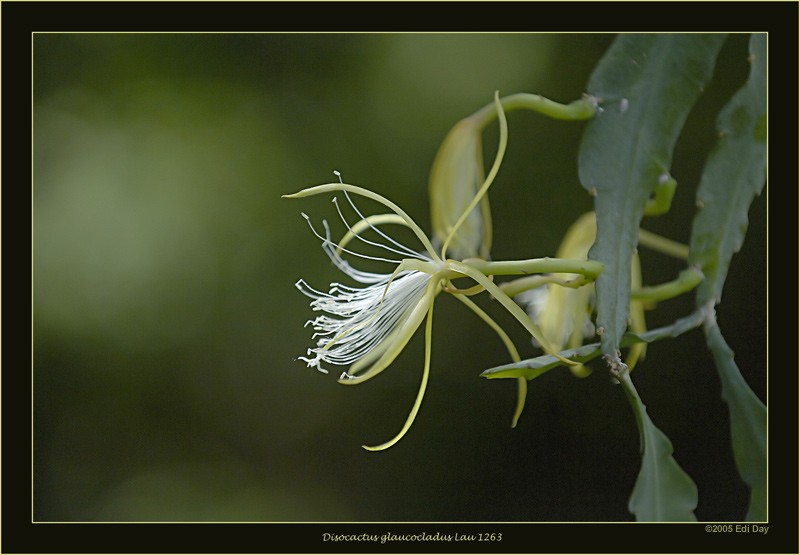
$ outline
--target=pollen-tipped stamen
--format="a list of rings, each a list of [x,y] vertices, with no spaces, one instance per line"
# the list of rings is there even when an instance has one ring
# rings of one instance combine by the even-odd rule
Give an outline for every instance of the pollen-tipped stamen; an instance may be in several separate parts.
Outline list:
[[[343,214],[336,197],[334,197],[332,201],[335,206],[340,218],[348,230],[347,234],[348,242],[354,237],[365,244],[377,247],[398,255],[402,257],[410,257],[425,259],[421,255],[404,246],[395,241],[391,241],[399,246],[404,250],[399,250],[391,246],[368,239],[361,235],[361,227],[357,231],[346,219]],[[371,229],[383,236],[386,236],[378,230],[362,217],[356,225],[366,221],[367,229]],[[337,247],[337,251],[344,251],[344,246],[340,241]],[[351,206],[355,207],[351,200]]]
[[[417,258],[422,258],[422,255],[410,248],[404,245],[383,232],[372,224],[370,218],[364,216],[351,198],[347,190],[343,191],[345,197],[352,208],[361,220],[357,223],[365,222],[368,227],[374,231],[374,232],[405,252],[407,256],[411,256]],[[396,221],[392,223],[401,223],[406,226],[409,227],[407,222],[399,215],[395,214],[395,216],[401,220],[401,222]]]
[[[442,261],[439,257],[428,238],[422,230],[409,215],[393,202],[378,194],[358,186],[341,183],[329,183],[313,187],[307,188],[295,193],[287,195],[283,195],[283,198],[300,198],[328,192],[339,191],[346,191],[366,197],[376,201],[385,206],[401,217],[418,238],[426,250],[433,260]]]
[[[301,214],[307,222],[315,236],[323,242],[323,248],[329,244],[335,246],[337,251],[340,251],[360,258],[399,264],[402,260],[385,258],[376,256],[362,254],[357,252],[346,249],[330,240],[330,229],[326,219],[322,222],[326,232],[324,237],[320,234],[316,230],[311,222],[310,217],[304,213]]]

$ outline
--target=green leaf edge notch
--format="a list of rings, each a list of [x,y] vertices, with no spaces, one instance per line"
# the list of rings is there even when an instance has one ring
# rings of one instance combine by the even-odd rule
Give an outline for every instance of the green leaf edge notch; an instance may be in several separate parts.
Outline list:
[[[762,192],[766,179],[767,150],[766,137],[767,109],[767,55],[766,34],[754,34],[750,36],[749,51],[750,73],[746,82],[721,111],[716,123],[720,137],[705,166],[697,196],[698,211],[693,223],[689,257],[690,262],[699,266],[708,278],[697,288],[696,306],[713,305],[720,303],[731,258],[741,248],[748,225],[748,212],[754,198]],[[728,406],[733,455],[739,474],[750,489],[750,501],[745,519],[749,521],[767,521],[767,437],[768,421],[766,407],[747,384],[734,360],[734,354],[725,341],[712,308],[708,313],[704,327],[707,345],[712,353],[722,385],[722,398]]]
[[[594,197],[597,216],[597,238],[588,257],[602,263],[606,269],[596,282],[598,330],[602,329],[601,348],[610,371],[622,383],[639,425],[642,457],[642,465],[630,499],[629,510],[640,520],[693,520],[698,488],[672,457],[672,446],[668,438],[652,423],[619,355],[620,344],[630,316],[631,266],[641,220],[651,196],[661,183],[671,179],[669,172],[674,146],[692,107],[712,75],[717,55],[727,35],[683,34],[645,35],[619,35],[590,78],[588,93],[599,100],[603,109],[586,127],[579,154],[579,172],[581,183]]]

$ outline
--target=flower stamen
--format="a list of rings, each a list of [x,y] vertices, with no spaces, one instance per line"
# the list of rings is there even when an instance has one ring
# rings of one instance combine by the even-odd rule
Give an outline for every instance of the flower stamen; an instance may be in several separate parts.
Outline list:
[[[372,224],[370,218],[364,216],[357,207],[347,191],[346,189],[343,192],[350,205],[359,217],[361,222],[363,221],[368,227],[397,247],[401,249],[407,256],[411,256],[417,258],[424,258],[422,255],[410,248],[397,241],[374,226]],[[409,227],[407,223],[403,221],[402,223],[408,227]],[[338,173],[339,177],[341,184],[341,177]],[[396,223],[396,220],[392,220]]]
[[[331,240],[329,226],[326,220],[322,221],[326,233],[324,237],[318,232],[316,230],[311,222],[310,217],[304,213],[301,214],[308,224],[315,236],[323,242],[322,248],[325,249],[329,245],[335,246],[337,251],[340,251],[360,258],[399,264],[401,260],[379,257],[360,253],[346,249]]]
[[[406,247],[393,240],[391,241],[404,250],[399,250],[391,246],[367,239],[360,234],[361,230],[355,231],[346,219],[343,214],[337,198],[335,196],[332,200],[342,221],[348,229],[347,237],[354,237],[366,244],[377,247],[401,256],[405,258],[409,256],[420,259],[426,259],[419,254]],[[377,232],[382,236],[387,237],[383,233],[378,230],[365,219],[361,216],[361,221],[367,221],[367,227]],[[350,199],[346,192],[345,193],[351,205],[360,216],[360,213]],[[345,251],[341,243],[337,246],[337,250]]]

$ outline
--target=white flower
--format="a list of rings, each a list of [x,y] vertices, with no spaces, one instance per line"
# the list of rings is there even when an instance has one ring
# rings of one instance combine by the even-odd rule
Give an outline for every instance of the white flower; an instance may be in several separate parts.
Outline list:
[[[516,300],[525,307],[532,320],[539,326],[553,349],[576,348],[583,344],[584,339],[592,337],[597,333],[602,333],[602,329],[596,331],[592,319],[595,302],[595,289],[593,284],[586,284],[576,288],[581,282],[572,281],[569,274],[556,273],[538,280],[543,284],[516,295]],[[594,212],[587,212],[578,218],[568,230],[555,256],[585,261],[596,236],[596,218]],[[631,300],[631,329],[642,333],[645,329],[643,306],[640,301]],[[638,359],[644,356],[646,343],[637,343],[631,347],[627,361],[631,370]],[[635,252],[632,261],[631,283],[635,289],[641,287],[641,273],[638,256]],[[575,376],[584,377],[590,375],[590,369],[582,365],[569,367]],[[534,338],[534,346],[539,343]]]
[[[539,261],[521,261],[492,264],[480,259],[469,259],[459,262],[446,257],[451,243],[458,246],[463,238],[459,233],[467,218],[484,198],[500,167],[507,143],[507,124],[497,93],[495,105],[500,123],[500,140],[494,164],[469,203],[464,203],[461,214],[436,236],[441,252],[436,251],[425,233],[400,207],[378,194],[357,186],[343,183],[338,171],[339,182],[315,186],[284,197],[299,198],[324,193],[341,191],[358,218],[355,224],[350,225],[335,198],[334,203],[347,231],[338,243],[332,241],[329,225],[323,220],[324,236],[315,229],[308,216],[303,215],[314,233],[322,242],[322,248],[337,268],[362,287],[332,282],[327,293],[314,289],[302,279],[295,283],[299,290],[312,299],[311,308],[322,314],[306,323],[314,329],[312,337],[316,343],[300,360],[324,373],[328,373],[327,365],[350,366],[338,379],[343,385],[360,383],[377,375],[393,362],[425,319],[425,360],[421,384],[413,407],[401,431],[391,440],[375,447],[362,446],[369,450],[382,450],[392,446],[403,437],[414,421],[424,395],[430,370],[434,300],[440,292],[447,291],[467,305],[501,337],[516,361],[519,356],[505,332],[466,296],[485,290],[501,303],[548,351],[547,342],[538,328],[515,302],[486,276],[496,271],[504,275],[528,274],[528,264],[537,265]],[[424,249],[420,252],[409,248],[378,229],[385,224],[402,224],[415,234]],[[390,274],[358,270],[342,257],[342,253],[389,264],[394,268]],[[389,209],[392,213],[364,216],[354,204],[348,192],[374,200]],[[388,253],[386,257],[363,254],[345,247],[354,240]],[[469,289],[458,289],[450,281],[459,278],[471,278],[477,285]],[[525,383],[521,378],[520,394],[514,424],[524,405]],[[577,364],[554,353],[550,353],[568,364]],[[375,240],[365,238],[363,232],[368,232]],[[488,250],[488,234],[484,243]]]
[[[392,263],[396,270],[390,274],[367,272],[354,269],[341,255],[342,245],[331,242],[328,223],[324,221],[325,237],[318,235],[323,241],[322,248],[337,268],[364,287],[354,287],[340,283],[331,283],[327,294],[316,290],[301,279],[296,284],[298,289],[312,299],[311,308],[323,313],[308,322],[314,329],[313,339],[317,339],[316,347],[307,349],[307,357],[298,357],[324,373],[329,371],[320,364],[341,365],[353,365],[350,373],[343,373],[341,379],[363,381],[366,377],[356,375],[369,362],[380,359],[381,355],[400,350],[391,346],[402,348],[422,321],[433,295],[426,294],[433,275],[416,269],[401,269],[402,261],[363,255],[367,258]],[[395,253],[431,263],[431,270],[435,272],[436,266],[431,258],[417,253],[401,245],[393,246],[368,241],[348,226],[352,236]],[[372,377],[389,364],[381,364],[379,369],[375,365],[367,377]],[[369,220],[362,217],[360,221],[376,232],[381,233]],[[354,251],[344,251],[356,255]]]
[[[304,190],[288,197],[300,197],[332,191],[342,191],[359,219],[353,226],[348,223],[335,199],[337,210],[348,231],[338,243],[331,242],[329,225],[323,221],[324,235],[317,232],[307,216],[303,214],[316,236],[322,240],[322,248],[337,268],[364,287],[357,287],[334,282],[327,293],[316,290],[300,279],[296,284],[299,290],[312,299],[311,308],[323,313],[307,323],[313,327],[317,347],[309,348],[305,357],[298,357],[309,366],[328,373],[322,365],[351,365],[338,380],[344,384],[360,383],[377,375],[394,361],[427,316],[425,360],[422,380],[415,402],[403,428],[394,438],[378,446],[362,446],[369,451],[382,450],[392,446],[403,437],[413,423],[424,396],[430,369],[433,301],[452,272],[436,252],[425,234],[402,209],[384,197],[360,187],[343,183],[332,183]],[[423,253],[416,252],[383,233],[377,226],[387,223],[404,225],[416,234],[425,249]],[[392,273],[376,273],[355,269],[343,258],[341,253],[391,264],[394,268]],[[348,192],[372,198],[394,212],[364,217],[349,197]],[[345,247],[352,239],[379,248],[401,258],[387,258],[363,254]],[[369,229],[380,238],[376,241],[365,238],[361,233]]]

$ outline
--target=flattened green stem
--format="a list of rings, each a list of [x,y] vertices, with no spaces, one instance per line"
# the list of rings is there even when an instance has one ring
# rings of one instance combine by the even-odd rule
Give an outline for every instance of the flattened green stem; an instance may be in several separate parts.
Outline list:
[[[511,358],[515,362],[520,362],[521,358],[518,352],[510,338],[502,328],[484,311],[470,299],[466,296],[461,294],[453,295],[468,307],[492,329],[494,330],[504,344]],[[514,413],[512,417],[512,428],[516,427],[519,419],[524,409],[527,395],[527,381],[524,377],[517,378],[518,388],[518,393],[517,402]]]
[[[378,194],[358,186],[340,183],[328,183],[304,189],[296,193],[281,196],[284,198],[301,198],[329,192],[342,191],[346,191],[366,197],[382,204],[393,211],[404,220],[405,224],[412,230],[419,239],[426,250],[434,260],[441,260],[438,256],[426,234],[422,230],[409,215],[393,202]]]
[[[645,246],[660,253],[684,260],[688,260],[689,250],[688,246],[661,236],[646,230],[640,228],[638,237],[640,245]]]
[[[631,291],[631,299],[651,301],[661,301],[673,298],[692,290],[696,287],[703,281],[704,277],[703,273],[696,267],[690,267],[679,274],[678,278],[666,283],[654,286],[647,286]]]
[[[640,449],[643,450],[645,443],[645,437],[644,433],[645,425],[641,411],[635,409],[642,402],[633,384],[628,371],[614,372],[614,374],[622,386],[626,396],[634,409],[634,413],[640,438]]]
[[[507,121],[499,100],[499,93],[495,93],[494,107],[496,111],[496,115],[499,119],[500,129],[499,143],[495,159],[490,171],[481,187],[476,193],[469,205],[463,211],[451,230],[443,243],[441,253],[441,258],[445,259],[447,247],[457,231],[472,211],[485,196],[489,188],[493,182],[498,172],[503,159],[507,144],[508,136]]]
[[[500,99],[503,110],[507,112],[520,109],[527,109],[558,120],[586,120],[592,118],[596,112],[597,104],[596,100],[588,96],[567,104],[560,104],[537,94],[525,93],[517,93]],[[489,104],[471,115],[470,117],[475,119],[480,127],[484,127],[497,116],[493,104]]]
[[[665,339],[677,337],[700,326],[704,322],[705,314],[704,309],[699,309],[688,316],[680,319],[670,325],[648,331],[640,334],[628,333],[624,335],[620,344],[621,349],[641,342],[651,343]],[[481,373],[481,376],[488,379],[525,377],[529,380],[537,377],[554,368],[561,366],[561,362],[550,354],[488,369]],[[594,343],[563,351],[561,354],[581,363],[586,363],[602,355],[600,343]]]
[[[663,181],[656,188],[654,192],[654,196],[648,200],[644,210],[644,215],[649,216],[656,216],[665,214],[670,210],[672,201],[677,187],[677,181],[666,173],[662,175]]]
[[[467,259],[462,262],[486,275],[520,275],[546,273],[566,273],[582,275],[590,280],[596,279],[604,269],[602,263],[591,260],[584,260],[553,258],[545,258],[511,261],[487,261],[479,259]]]
[[[395,444],[407,433],[414,421],[421,405],[425,393],[430,371],[430,366],[432,346],[432,323],[434,303],[431,303],[428,309],[425,331],[425,358],[422,381],[417,396],[407,419],[404,425],[398,434],[390,440],[377,446],[373,446],[361,445],[365,450],[372,451],[379,451],[387,449]]]
[[[514,316],[538,342],[544,350],[564,363],[571,366],[579,364],[566,358],[559,354],[551,347],[549,342],[539,328],[521,308],[496,285],[478,269],[468,264],[451,260],[447,260],[447,265],[449,269],[467,276],[473,279],[480,284]]]

